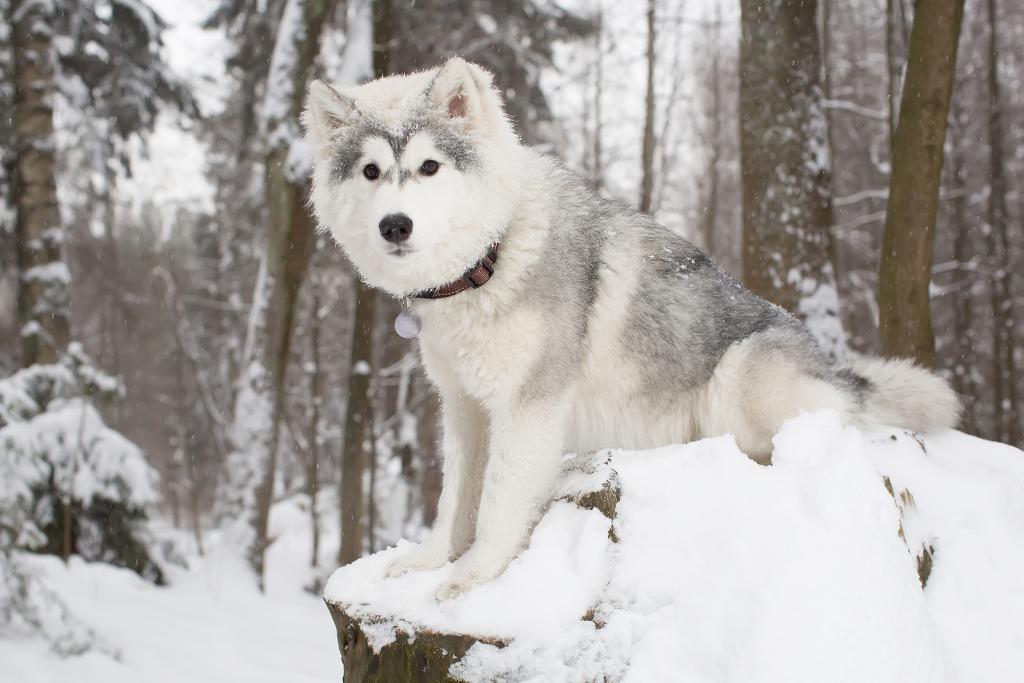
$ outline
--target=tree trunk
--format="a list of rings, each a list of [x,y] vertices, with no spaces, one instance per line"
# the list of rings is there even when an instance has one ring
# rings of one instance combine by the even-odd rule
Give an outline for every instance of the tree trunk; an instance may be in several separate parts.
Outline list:
[[[740,118],[743,212],[743,278],[749,289],[806,319],[821,342],[840,354],[843,342],[831,265],[831,200],[826,118],[822,99],[821,62],[816,0],[741,0],[740,91]]]
[[[254,458],[256,485],[252,520],[253,536],[249,552],[250,563],[263,585],[265,551],[270,542],[268,532],[285,398],[284,388],[295,316],[295,302],[307,270],[312,243],[312,220],[306,208],[308,178],[288,167],[289,145],[299,139],[298,117],[304,102],[307,79],[318,50],[320,32],[333,4],[332,0],[290,0],[285,4],[282,24],[293,28],[277,37],[287,48],[274,51],[262,113],[262,131],[272,143],[264,162],[264,186],[267,221],[263,279],[256,295],[258,305],[252,325],[255,336],[250,351],[260,355],[249,360],[249,380],[265,415],[266,423],[248,427],[260,433],[247,439],[261,452],[243,453],[243,457]],[[242,406],[236,413],[236,424],[253,421]]]
[[[268,537],[269,514],[273,499],[273,490],[285,396],[284,387],[295,315],[295,303],[307,268],[312,238],[312,221],[305,207],[306,188],[293,185],[284,177],[284,158],[286,151],[272,153],[267,160],[268,233],[268,271],[265,282],[267,296],[266,315],[261,351],[268,382],[267,388],[271,410],[264,461],[255,500],[255,539],[250,554],[254,570],[262,578],[264,553],[270,541]]]
[[[603,16],[603,8],[599,8],[596,19],[595,37],[597,52],[595,69],[594,98],[594,125],[591,154],[592,158],[592,166],[591,181],[595,191],[600,192],[603,186],[603,106],[602,108],[604,67],[603,40],[604,25]]]
[[[648,0],[647,11],[647,46],[645,115],[641,157],[642,171],[639,210],[645,213],[649,213],[651,208],[653,189],[655,136],[654,131],[655,105],[655,84],[654,75],[656,56],[655,0]]]
[[[899,99],[899,82],[901,69],[897,55],[896,37],[897,31],[896,20],[897,4],[901,3],[901,0],[886,0],[886,27],[885,36],[886,58],[887,88],[887,119],[890,154],[892,149],[896,130]]]
[[[307,488],[310,499],[310,515],[312,540],[311,567],[318,567],[320,542],[319,502],[320,480],[319,476],[320,460],[319,426],[321,405],[323,398],[323,374],[321,364],[320,344],[321,332],[319,287],[313,286],[311,294],[310,347],[312,368],[310,374],[310,401],[307,470]]]
[[[720,176],[719,168],[722,156],[722,120],[723,116],[721,90],[721,42],[718,38],[721,27],[721,17],[720,8],[716,5],[716,18],[714,31],[715,41],[711,48],[710,61],[711,129],[709,135],[709,156],[706,169],[706,176],[708,184],[708,191],[705,200],[705,209],[701,230],[705,252],[714,259],[715,253],[715,234],[717,229]]]
[[[54,363],[65,350],[70,340],[69,273],[62,254],[64,237],[56,192],[55,157],[56,147],[52,105],[56,92],[53,58],[52,35],[53,18],[49,13],[49,4],[26,0],[16,0],[12,2],[14,70],[14,106],[16,239],[19,276],[17,308],[21,327],[22,363],[24,367],[39,363]]]
[[[363,476],[370,459],[373,438],[370,381],[373,369],[373,330],[376,314],[377,294],[356,276],[354,280],[355,300],[352,333],[349,380],[339,490],[340,538],[338,563],[343,565],[361,557],[366,529],[364,518],[366,511],[363,484]],[[393,20],[391,0],[372,0],[373,60],[374,78],[389,75],[391,67]]]
[[[1007,189],[1003,147],[1004,141],[999,73],[999,49],[996,0],[987,0],[989,34],[988,83],[990,98],[988,117],[988,130],[990,157],[990,190],[987,208],[987,221],[989,225],[989,251],[993,273],[990,291],[990,300],[993,313],[994,409],[996,438],[1004,443],[1021,444],[1021,419],[1016,388],[1015,355],[1014,351],[1015,309],[1011,286],[1012,270],[1010,262],[1009,217],[1006,208],[1006,195]]]
[[[424,462],[421,480],[421,506],[422,522],[424,526],[431,526],[436,518],[437,506],[442,486],[442,457],[440,452],[438,435],[439,425],[439,399],[430,386],[424,385],[421,389],[429,398],[421,403],[419,417],[419,429],[420,443],[423,444]],[[419,381],[425,383],[429,381],[420,376]]]
[[[893,150],[891,178],[879,280],[880,348],[883,355],[910,358],[927,367],[934,366],[935,352],[929,301],[933,246],[943,159],[943,151],[964,0],[919,0],[911,33],[907,69]]]
[[[372,369],[372,344],[376,302],[376,293],[356,279],[354,316],[352,327],[350,372],[342,454],[339,502],[341,540],[339,548],[338,563],[343,565],[361,557],[363,552],[365,506],[364,502],[363,477],[367,464],[370,442],[372,438],[372,403],[370,399],[370,381]]]
[[[962,285],[955,291],[953,304],[954,316],[953,325],[959,357],[954,369],[953,380],[956,391],[963,399],[964,409],[960,427],[965,431],[974,434],[978,433],[976,400],[979,392],[974,380],[977,365],[977,355],[975,351],[975,334],[973,318],[975,272],[965,267],[967,263],[974,263],[977,252],[972,247],[971,226],[967,216],[968,191],[966,187],[962,144],[955,133],[951,146],[951,166],[952,187],[955,194],[952,205],[951,227],[954,232],[954,257]],[[954,113],[952,119],[956,124],[955,132],[962,130],[963,126],[958,124],[965,118],[961,113]]]

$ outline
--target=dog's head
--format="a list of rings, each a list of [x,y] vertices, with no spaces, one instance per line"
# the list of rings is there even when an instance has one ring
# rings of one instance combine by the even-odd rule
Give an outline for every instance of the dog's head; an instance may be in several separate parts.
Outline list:
[[[329,230],[368,283],[400,296],[455,280],[484,254],[489,244],[497,240],[510,216],[509,192],[513,189],[518,143],[488,71],[455,57],[437,69],[416,74],[392,76],[349,88],[336,87],[317,80],[311,84],[303,121],[314,152],[312,203],[321,228]]]

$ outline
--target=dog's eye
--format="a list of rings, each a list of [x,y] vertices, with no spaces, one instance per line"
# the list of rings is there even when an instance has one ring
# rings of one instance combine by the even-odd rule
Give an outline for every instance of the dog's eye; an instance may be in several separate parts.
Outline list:
[[[380,175],[380,170],[378,166],[372,163],[366,165],[363,169],[363,174],[365,178],[371,181],[377,179]]]
[[[420,173],[426,176],[433,176],[439,169],[439,163],[433,159],[428,159],[421,164]]]

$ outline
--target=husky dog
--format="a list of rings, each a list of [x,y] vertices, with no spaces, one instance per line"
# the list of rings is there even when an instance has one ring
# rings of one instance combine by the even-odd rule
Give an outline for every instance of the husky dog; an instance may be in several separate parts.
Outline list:
[[[444,600],[499,575],[527,541],[533,523],[550,500],[564,451],[584,452],[604,447],[641,449],[730,433],[754,460],[769,461],[772,437],[783,422],[804,410],[833,409],[853,425],[893,425],[923,432],[952,428],[958,420],[959,400],[942,379],[905,361],[866,359],[839,366],[821,351],[801,321],[742,288],[693,245],[633,209],[598,196],[556,160],[520,143],[487,70],[455,57],[434,70],[384,78],[354,87],[336,87],[317,81],[311,85],[303,123],[315,153],[311,201],[321,228],[329,230],[367,283],[411,304],[410,313],[423,321],[419,344],[425,369],[443,400],[443,487],[435,526],[424,542],[391,566],[390,574],[435,568],[459,557],[453,576],[437,593]]]

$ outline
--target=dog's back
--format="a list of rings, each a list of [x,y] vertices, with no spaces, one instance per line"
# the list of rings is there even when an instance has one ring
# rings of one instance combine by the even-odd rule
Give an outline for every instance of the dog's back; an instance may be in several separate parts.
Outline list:
[[[859,426],[893,425],[926,432],[955,426],[959,412],[958,399],[944,380],[903,360],[864,359],[840,366],[822,351],[804,325],[789,313],[751,293],[722,271],[697,247],[631,208],[599,197],[572,173],[546,157],[535,168],[546,168],[545,194],[530,210],[530,221],[546,214],[547,236],[520,303],[544,311],[544,356],[535,361],[546,370],[529,385],[532,392],[556,391],[565,384],[576,387],[568,449],[581,450],[614,446],[637,449],[731,432],[750,456],[763,460],[770,454],[771,438],[783,421],[805,410],[835,409]]]

